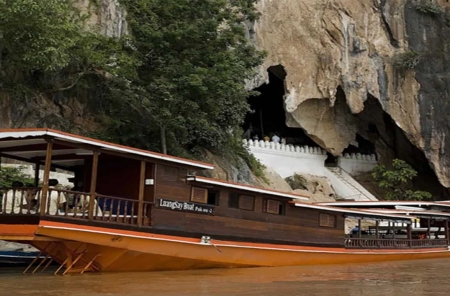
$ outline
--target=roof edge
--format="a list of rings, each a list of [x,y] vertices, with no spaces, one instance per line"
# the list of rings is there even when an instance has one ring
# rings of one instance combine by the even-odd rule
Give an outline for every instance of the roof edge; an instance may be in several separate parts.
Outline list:
[[[188,176],[187,179],[189,181],[194,181],[207,183],[222,186],[239,189],[240,190],[244,190],[256,192],[263,194],[274,195],[274,196],[285,197],[290,198],[296,200],[304,200],[306,201],[310,199],[305,196],[275,190],[244,184],[226,181],[218,179],[210,178],[199,176]]]
[[[104,148],[118,151],[118,152],[135,154],[150,158],[158,159],[190,166],[203,169],[214,169],[214,165],[204,162],[182,158],[163,154],[142,149],[122,145],[114,143],[78,135],[68,133],[56,130],[45,128],[38,128],[34,129],[28,128],[23,129],[0,129],[0,139],[2,134],[12,134],[9,136],[13,138],[30,137],[34,137],[49,136],[53,138],[58,138],[81,143],[88,144]],[[15,133],[26,134],[22,136],[20,135],[12,135]]]
[[[337,207],[327,206],[321,206],[316,204],[312,204],[297,202],[293,202],[294,205],[298,207],[308,208],[322,210],[327,211],[331,211],[343,213],[353,214],[367,216],[373,216],[371,217],[377,216],[387,218],[392,218],[401,219],[406,221],[410,221],[416,218],[413,216],[404,215],[386,214],[379,213],[375,212],[371,212],[370,210],[358,210],[341,208]]]

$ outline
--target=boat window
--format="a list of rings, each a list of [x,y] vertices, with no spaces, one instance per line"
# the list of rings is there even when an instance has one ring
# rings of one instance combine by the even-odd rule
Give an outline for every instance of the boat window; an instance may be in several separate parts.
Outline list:
[[[253,211],[254,209],[254,198],[253,196],[249,196],[241,195],[239,198],[239,208],[245,210]]]
[[[220,192],[215,190],[208,190],[207,203],[207,204],[212,205],[218,206],[219,204],[219,200]]]
[[[244,210],[253,211],[254,209],[254,203],[255,199],[254,196],[242,195],[235,193],[230,193],[229,198],[229,207],[232,208],[240,209]]]
[[[191,200],[192,202],[201,203],[205,203],[205,205],[208,201],[208,190],[204,188],[194,187],[192,187],[191,196]]]
[[[264,205],[264,212],[272,214],[283,215],[285,215],[285,204],[282,202],[274,200],[268,199],[266,199]]]
[[[239,207],[239,196],[238,194],[230,193],[229,198],[229,206],[230,208],[234,208],[238,209]]]
[[[323,214],[321,213],[319,216],[319,226],[324,227],[328,227],[332,228],[336,227],[336,217],[335,215]]]

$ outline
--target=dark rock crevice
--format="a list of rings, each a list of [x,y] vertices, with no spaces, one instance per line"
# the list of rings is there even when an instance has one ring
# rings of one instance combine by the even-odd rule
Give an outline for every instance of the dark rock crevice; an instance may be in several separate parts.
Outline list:
[[[450,139],[448,135],[450,128],[450,39],[450,28],[442,15],[437,15],[420,13],[416,8],[413,0],[408,0],[405,6],[405,14],[406,30],[409,46],[412,51],[423,53],[422,57],[415,69],[415,78],[421,85],[418,96],[418,101],[420,116],[420,121],[421,135],[424,140],[424,145],[423,149],[428,159],[432,159],[432,164],[435,170],[440,173],[442,182],[448,187],[450,183]]]
[[[435,173],[431,167],[428,160],[423,152],[410,142],[406,135],[397,125],[390,115],[384,111],[379,101],[374,97],[369,95],[365,103],[363,112],[355,115],[359,119],[358,128],[358,135],[359,135],[374,144],[379,163],[389,166],[395,158],[401,159],[407,162],[418,172],[418,176],[414,180],[413,185],[415,190],[423,190],[432,193],[436,200],[449,199],[449,193],[447,189],[441,185]]]
[[[395,48],[399,48],[399,41],[395,38],[390,26],[389,22],[388,22],[386,17],[387,9],[389,9],[389,0],[381,0],[380,7],[381,14],[381,18],[383,22],[384,27],[389,37],[389,38],[391,45],[395,47]]]

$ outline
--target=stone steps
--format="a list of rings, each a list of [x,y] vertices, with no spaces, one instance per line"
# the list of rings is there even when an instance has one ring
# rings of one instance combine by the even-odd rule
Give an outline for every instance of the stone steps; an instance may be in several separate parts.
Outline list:
[[[375,201],[378,199],[366,190],[354,179],[347,173],[343,171],[340,167],[327,167],[328,170],[333,173],[333,174],[337,179],[348,187],[350,191],[354,193],[354,195],[341,197],[347,199],[352,199],[362,201]]]

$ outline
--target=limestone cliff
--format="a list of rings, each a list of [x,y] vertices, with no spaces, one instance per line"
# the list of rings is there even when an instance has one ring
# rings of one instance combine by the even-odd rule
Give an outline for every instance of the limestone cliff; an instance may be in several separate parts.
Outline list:
[[[440,182],[450,188],[450,139],[447,135],[450,126],[448,93],[450,92],[448,50],[449,18],[421,12],[416,8],[419,1],[441,6],[443,14],[450,5],[446,0],[259,0],[256,5],[262,16],[254,26],[250,25],[249,35],[258,47],[268,52],[267,59],[260,70],[261,76],[248,85],[258,86],[268,79],[266,70],[272,65],[282,65],[287,74],[285,81],[286,95],[284,99],[288,126],[304,129],[311,138],[334,155],[338,155],[350,144],[356,145],[355,138],[356,133],[374,143],[380,160],[388,160],[401,153],[411,162],[416,162],[419,157],[430,163]],[[78,97],[66,98],[55,95],[51,97],[39,97],[31,102],[23,102],[6,98],[1,98],[0,127],[51,127],[77,132],[92,128],[94,122],[85,101]],[[108,36],[121,36],[129,32],[126,20],[126,13],[119,0],[76,0],[74,5],[89,16],[88,23],[91,29]],[[411,50],[422,53],[422,57],[414,69],[399,71],[394,65],[395,57]],[[393,121],[386,120],[387,115]]]
[[[449,80],[448,19],[445,9],[450,7],[449,1],[379,0],[260,0],[257,5],[262,17],[254,26],[256,44],[268,53],[263,69],[282,64],[287,74],[285,81],[286,94],[284,100],[288,126],[303,128],[311,138],[334,155],[338,155],[350,144],[354,144],[357,133],[368,139],[375,136],[369,125],[376,126],[377,139],[373,140],[380,158],[389,158],[390,151],[408,141],[424,152],[441,183],[446,187],[450,187],[450,139],[447,135],[450,130]],[[415,68],[401,71],[394,67],[395,59],[410,50],[421,53],[422,57]],[[429,4],[442,10],[439,14],[420,10],[416,6],[421,3]],[[394,127],[388,125],[381,111],[386,112],[393,120]],[[411,147],[399,153],[411,154],[411,162],[417,158]],[[393,131],[395,125],[400,129],[403,135]]]

